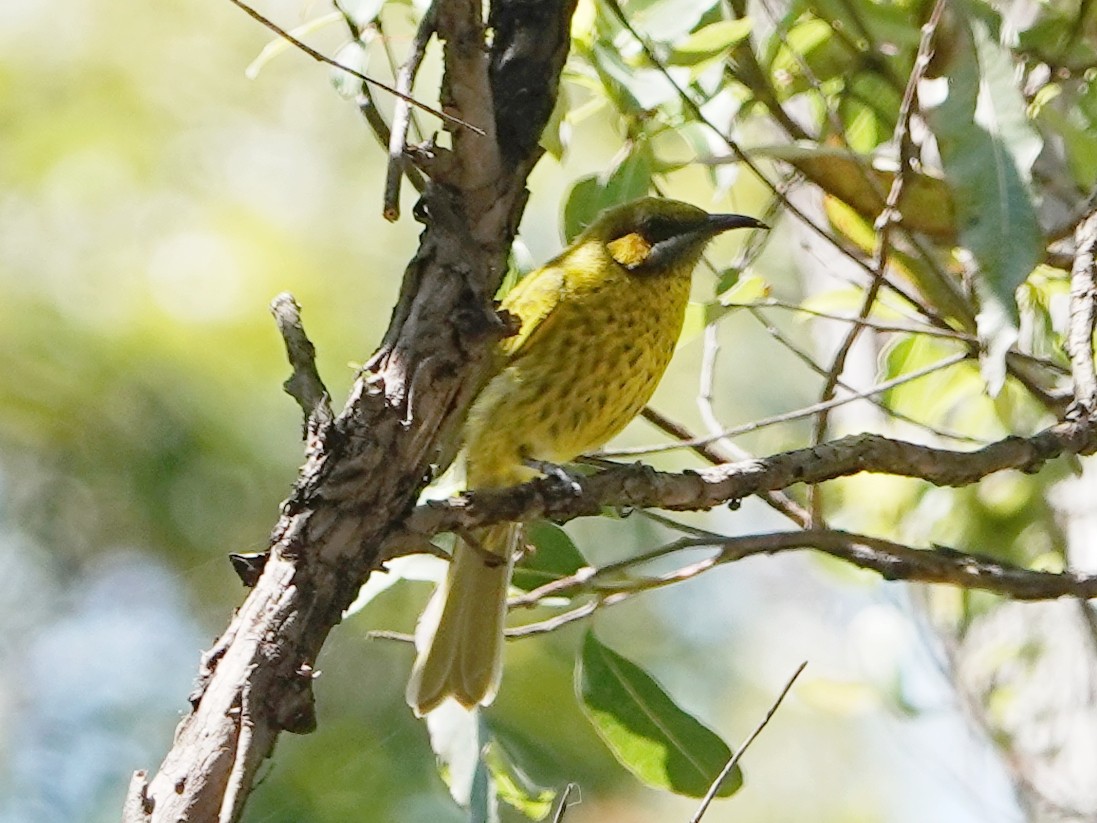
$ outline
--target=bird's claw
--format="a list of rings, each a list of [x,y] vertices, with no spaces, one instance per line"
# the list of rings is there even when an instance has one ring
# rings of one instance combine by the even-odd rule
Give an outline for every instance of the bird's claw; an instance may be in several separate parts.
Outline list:
[[[533,459],[526,459],[525,464],[529,467],[554,480],[562,485],[564,489],[573,495],[578,496],[582,494],[582,488],[577,478],[560,465]]]

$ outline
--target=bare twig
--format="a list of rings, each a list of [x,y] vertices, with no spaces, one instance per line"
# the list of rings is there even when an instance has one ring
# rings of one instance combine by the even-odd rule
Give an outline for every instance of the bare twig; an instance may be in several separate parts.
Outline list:
[[[569,801],[573,791],[579,792],[579,785],[569,782],[559,797],[558,801],[558,805],[552,819],[552,823],[562,823],[566,810],[569,806]],[[575,805],[581,802],[581,794]]]
[[[596,598],[560,616],[570,622],[574,612],[581,618],[598,606],[646,592],[685,582],[727,564],[737,562],[749,557],[801,550],[817,550],[857,567],[877,573],[887,580],[941,584],[986,591],[1019,600],[1045,600],[1071,596],[1085,599],[1097,597],[1097,576],[1072,572],[1049,572],[1024,568],[983,555],[942,546],[920,549],[882,538],[833,529],[808,529],[728,537],[718,536],[683,537],[648,552],[596,568],[585,568],[511,599],[510,609],[537,607],[550,598],[571,598],[590,593]],[[633,571],[656,559],[705,548],[720,550],[704,558],[658,575],[635,575]]]
[[[410,107],[404,99],[398,99],[393,111],[391,131],[388,143],[389,156],[383,202],[383,216],[390,221],[398,220],[400,212],[399,203],[400,183],[406,167],[405,146],[410,119]],[[436,22],[435,7],[433,3],[421,19],[409,54],[396,75],[396,88],[405,95],[410,96],[415,78],[425,54],[427,45],[434,33]]]
[[[700,445],[751,432],[774,425],[805,418],[836,407],[867,398],[958,364],[968,359],[968,352],[961,352],[930,365],[881,383],[862,392],[857,392],[749,423],[720,432],[712,436],[674,443],[644,447],[634,447],[602,452],[605,457],[634,456],[668,451]]]
[[[391,130],[375,103],[368,83],[362,81],[355,102],[377,140],[383,146],[388,146],[391,138]],[[364,30],[360,30],[352,13],[337,1],[336,7],[342,15],[351,36],[364,47]],[[424,191],[426,182],[419,170],[413,167],[405,167],[404,174],[419,194]],[[379,18],[372,25],[383,39],[383,31]]]
[[[485,130],[463,119],[447,113],[416,100],[407,94],[388,84],[370,77],[356,70],[341,64],[306,44],[241,0],[228,0],[255,20],[278,35],[315,60],[341,70],[362,81],[368,83],[389,93],[408,104],[450,123],[461,126],[479,135],[486,135]]]
[[[959,341],[969,344],[978,343],[977,336],[954,330],[926,325],[910,325],[872,320],[870,317],[858,318],[854,315],[829,312],[803,305],[775,298],[764,299],[741,303],[732,301],[722,304],[728,307],[735,307],[753,310],[765,308],[775,308],[804,314],[814,317],[848,323],[860,322],[865,327],[881,333],[911,334]]]
[[[563,613],[555,617],[534,623],[527,624],[506,630],[505,635],[507,639],[514,639],[548,633],[555,631],[565,625],[588,617],[604,604],[602,599],[595,599],[575,609]]]
[[[696,812],[689,823],[699,823],[712,801],[716,796],[721,786],[736,766],[746,751],[773,717],[784,699],[799,676],[807,665],[807,661],[803,661],[790,677],[760,723],[756,727],[735,752],[713,782]]]

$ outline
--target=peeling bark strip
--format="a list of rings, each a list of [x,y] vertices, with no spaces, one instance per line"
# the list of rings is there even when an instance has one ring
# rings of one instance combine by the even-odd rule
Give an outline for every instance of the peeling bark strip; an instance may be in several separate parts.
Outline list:
[[[307,461],[272,533],[270,557],[262,574],[223,635],[204,656],[188,715],[178,726],[174,745],[155,776],[134,775],[123,815],[124,821],[235,821],[240,818],[257,771],[281,731],[307,732],[315,728],[311,668],[326,638],[378,562],[379,549],[411,510],[437,455],[451,450],[453,434],[483,375],[490,345],[505,332],[491,305],[526,198],[525,179],[541,154],[535,143],[553,106],[528,104],[531,99],[553,100],[566,53],[573,0],[545,0],[527,17],[528,1],[498,0],[490,13],[499,23],[488,49],[479,0],[436,0],[437,36],[443,41],[446,67],[442,100],[455,115],[486,130],[483,136],[457,127],[452,150],[434,149],[422,170],[432,176],[416,214],[426,224],[418,251],[405,272],[400,297],[381,347],[355,385],[344,409],[331,421],[310,420]],[[496,124],[522,121],[503,148],[495,141]],[[520,54],[522,72],[508,69]]]

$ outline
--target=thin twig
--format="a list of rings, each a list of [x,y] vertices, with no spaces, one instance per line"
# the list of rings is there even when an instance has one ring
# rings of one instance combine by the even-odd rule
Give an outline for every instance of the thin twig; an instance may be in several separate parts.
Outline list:
[[[759,309],[751,307],[749,312],[773,338],[816,374],[823,377],[827,376],[827,370],[813,359],[808,353],[796,345],[764,316]],[[891,418],[905,422],[943,438],[981,445],[986,444],[986,440],[944,430],[930,425],[889,407],[882,401],[874,397],[865,398]],[[847,392],[856,391],[852,386],[840,380],[837,386]]]
[[[730,447],[726,452],[711,443],[699,443],[693,433],[682,425],[649,406],[641,410],[641,417],[662,431],[680,440],[684,446],[713,465],[718,465],[736,460],[751,459],[752,455],[731,442]],[[795,523],[801,526],[809,525],[810,516],[806,509],[783,492],[778,491],[774,492],[770,491],[759,495],[763,501]]]
[[[743,303],[731,301],[721,304],[725,306],[749,309],[776,308],[809,315],[813,317],[847,323],[859,322],[867,328],[883,333],[902,333],[954,340],[971,344],[977,343],[977,337],[964,332],[925,325],[908,325],[879,321],[868,318],[860,319],[851,315],[825,311],[775,298],[767,298]]]
[[[508,640],[548,633],[555,631],[567,624],[586,618],[595,612],[603,603],[603,599],[596,598],[575,609],[563,613],[555,617],[534,623],[526,624],[522,626],[505,630],[505,636]]]
[[[558,805],[552,819],[552,823],[562,823],[566,809],[568,808],[568,802],[573,791],[579,792],[579,788],[578,784],[569,782],[560,796],[558,801]],[[582,802],[581,794],[575,805]]]
[[[734,753],[710,787],[694,816],[690,819],[689,823],[699,823],[712,801],[718,793],[721,786],[734,769],[746,751],[774,716],[782,702],[799,676],[809,663],[805,659],[792,674],[762,720]]]
[[[693,579],[716,568],[754,556],[804,550],[819,551],[863,569],[877,573],[886,580],[941,584],[986,591],[1019,600],[1045,600],[1068,596],[1086,599],[1097,597],[1097,576],[1070,571],[1052,572],[1022,568],[987,556],[937,545],[925,550],[882,538],[835,529],[809,529],[725,537],[683,537],[639,555],[596,568],[585,568],[511,599],[510,608],[530,608],[549,598],[573,598],[590,592],[598,598],[581,607],[659,589]],[[634,576],[628,573],[654,560],[706,548],[719,550],[713,555],[657,575]]]
[[[399,204],[400,184],[406,165],[405,147],[410,118],[410,107],[404,99],[398,99],[394,108],[388,148],[388,162],[383,204],[383,216],[390,221],[399,219],[400,209]],[[435,31],[436,23],[435,6],[433,2],[420,21],[409,54],[396,75],[396,88],[405,95],[410,96],[414,82],[429,42]]]
[[[228,0],[255,20],[281,37],[315,60],[341,70],[362,81],[368,83],[389,93],[408,104],[450,123],[464,127],[479,135],[486,135],[484,130],[458,117],[446,113],[421,102],[390,85],[370,77],[356,70],[341,64],[306,44],[241,0]]]
[[[725,430],[715,435],[691,440],[683,440],[677,443],[609,450],[599,453],[605,457],[622,457],[658,453],[709,444],[722,439],[756,431],[763,428],[812,416],[839,406],[868,398],[958,364],[970,358],[968,352],[961,352],[930,365],[878,384],[866,390],[812,405]]]

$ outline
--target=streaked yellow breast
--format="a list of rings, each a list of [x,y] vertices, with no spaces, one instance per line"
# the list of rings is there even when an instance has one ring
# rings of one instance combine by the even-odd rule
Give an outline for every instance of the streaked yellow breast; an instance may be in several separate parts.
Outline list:
[[[631,274],[612,260],[603,244],[593,241],[576,248],[524,280],[502,306],[522,318],[523,327],[517,341],[503,344],[509,356],[504,369],[489,383],[475,403],[466,426],[468,481],[471,488],[513,484],[534,475],[522,463],[529,458],[560,463],[601,446],[627,425],[650,399],[670,360],[682,326],[694,260],[683,261],[678,270],[655,273]]]

